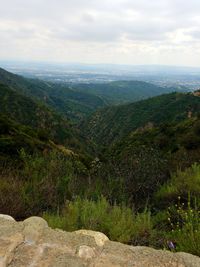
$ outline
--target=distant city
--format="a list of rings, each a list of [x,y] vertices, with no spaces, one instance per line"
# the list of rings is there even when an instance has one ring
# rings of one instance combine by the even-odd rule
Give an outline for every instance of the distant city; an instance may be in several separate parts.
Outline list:
[[[200,88],[200,68],[188,67],[165,66],[153,65],[123,65],[101,64],[74,64],[30,62],[16,62],[0,61],[0,66],[14,73],[22,75],[29,78],[35,78],[56,83],[100,83],[123,80],[134,80],[150,82],[163,87],[170,87],[174,86],[177,88],[191,90],[195,90]]]

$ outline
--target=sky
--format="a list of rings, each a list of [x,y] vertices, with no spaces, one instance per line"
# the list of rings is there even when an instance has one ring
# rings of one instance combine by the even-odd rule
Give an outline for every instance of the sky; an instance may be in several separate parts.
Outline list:
[[[101,63],[124,64],[153,64],[187,66],[196,66],[200,67],[200,0],[5,0],[0,0],[0,60],[18,60],[60,62]]]

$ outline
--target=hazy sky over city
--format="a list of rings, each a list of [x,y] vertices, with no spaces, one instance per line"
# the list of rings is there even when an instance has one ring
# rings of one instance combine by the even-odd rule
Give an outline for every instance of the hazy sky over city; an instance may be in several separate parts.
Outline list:
[[[94,63],[147,64],[161,64],[195,66],[200,66],[200,0],[86,0],[0,0],[0,59],[54,61],[71,62]]]

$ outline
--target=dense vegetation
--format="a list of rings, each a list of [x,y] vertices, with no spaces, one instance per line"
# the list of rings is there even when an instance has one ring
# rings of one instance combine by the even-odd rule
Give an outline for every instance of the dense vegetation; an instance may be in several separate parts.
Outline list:
[[[17,76],[13,76],[8,73],[8,77],[1,79],[0,92],[0,213],[6,213],[20,219],[33,215],[44,216],[52,227],[59,227],[69,231],[84,228],[101,231],[106,234],[113,240],[135,245],[147,245],[155,247],[188,252],[199,255],[200,247],[200,156],[200,98],[191,94],[173,93],[152,98],[131,104],[106,108],[98,111],[82,124],[82,131],[76,129],[67,117],[67,113],[57,112],[55,105],[36,95],[44,92],[42,87],[37,87],[30,93],[30,83],[40,84],[40,82],[27,80]],[[71,98],[65,91],[63,85],[59,85],[63,90],[59,98]],[[88,141],[88,135],[92,142]]]
[[[63,144],[70,148],[74,149],[79,151],[82,150],[82,146],[81,138],[77,130],[73,128],[71,122],[45,105],[46,104],[37,101],[15,91],[4,85],[0,84],[0,114],[5,116],[15,122],[21,125],[22,132],[29,134],[34,134],[34,131],[38,132],[41,137],[45,140],[51,140],[58,144]],[[29,131],[25,126],[29,126]],[[1,127],[9,127],[5,125]],[[20,127],[18,125],[18,130]]]
[[[135,101],[168,92],[172,92],[173,88],[162,88],[152,84],[138,81],[130,81],[114,82],[106,84],[76,84],[78,85],[55,84],[33,79],[26,79],[20,76],[15,75],[0,68],[0,83],[6,85],[17,92],[45,103],[45,104],[59,112],[63,115],[72,120],[72,122],[78,123],[79,122],[99,108],[105,107],[110,104],[117,104]]]
[[[200,109],[200,103],[199,98],[195,96],[191,93],[186,94],[173,92],[173,93],[159,96],[127,105],[115,106],[108,107],[100,110],[93,114],[86,123],[82,126],[86,133],[95,143],[108,146],[108,144],[113,143],[127,136],[130,132],[135,130],[141,127],[147,127],[153,125],[158,125],[162,123],[178,122],[188,117],[190,113],[194,115],[198,113]]]
[[[106,83],[90,84],[77,84],[74,86],[72,85],[75,90],[79,90],[81,92],[86,92],[92,94],[94,94],[100,97],[105,100],[106,103],[110,105],[128,103],[134,102],[151,97],[158,95],[167,93],[171,92],[175,90],[175,88],[167,87],[160,87],[153,84],[141,81],[117,81],[113,82]]]
[[[0,69],[0,83],[6,85],[13,90],[19,93],[44,103],[49,107],[54,109],[73,121],[76,122],[91,113],[98,108],[105,106],[104,101],[99,97],[95,95],[84,92],[77,92],[67,86],[60,85],[55,85],[51,83],[43,82],[39,80],[30,79],[26,79],[20,76],[13,74],[2,69]]]
[[[8,117],[4,115],[0,114],[0,157],[1,161],[12,158],[13,159],[17,158],[19,152],[22,148],[29,152],[30,153],[32,153],[36,151],[42,151],[42,150],[50,148],[50,145],[46,136],[39,130],[35,130],[35,131],[30,127],[20,124],[14,121]]]

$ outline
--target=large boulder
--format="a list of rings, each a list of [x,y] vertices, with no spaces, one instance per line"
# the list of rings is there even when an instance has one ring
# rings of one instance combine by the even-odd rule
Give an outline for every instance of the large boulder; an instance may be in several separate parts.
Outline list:
[[[115,242],[110,241],[104,234],[97,232],[85,230],[76,231],[71,233],[59,230],[54,230],[48,227],[47,223],[42,218],[36,217],[32,217],[22,222],[17,222],[9,217],[0,215],[0,267],[26,267],[30,266],[41,267],[125,267],[200,267],[200,258],[186,253],[174,253],[166,251],[158,250],[146,247],[134,247]]]
[[[9,221],[14,221],[16,220],[12,217],[8,215],[2,214],[0,214],[0,219],[11,220]]]
[[[24,219],[23,225],[24,223],[24,228],[23,232],[24,236],[26,242],[31,242],[29,243],[37,242],[38,238],[39,240],[40,235],[42,235],[45,228],[49,227],[48,226],[47,222],[43,219],[39,217],[31,217],[25,220]]]

